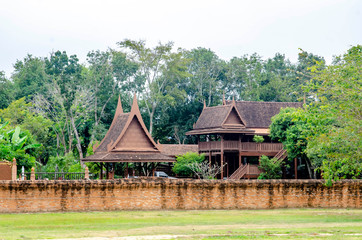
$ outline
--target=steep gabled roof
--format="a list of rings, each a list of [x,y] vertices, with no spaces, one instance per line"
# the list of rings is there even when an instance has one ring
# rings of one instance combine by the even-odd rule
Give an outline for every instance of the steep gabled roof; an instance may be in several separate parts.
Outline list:
[[[234,132],[242,133],[242,132],[249,133],[257,128],[269,128],[273,116],[279,113],[281,108],[290,107],[299,108],[297,107],[302,107],[302,103],[296,102],[262,102],[240,101],[223,101],[223,105],[212,107],[208,107],[204,106],[204,108],[192,131],[185,133],[188,135],[214,133],[224,133],[233,132],[230,128],[236,129]]]
[[[300,108],[304,105],[299,102],[263,102],[241,101],[237,101],[236,106],[241,116],[245,119],[247,128],[269,128],[271,122],[271,118],[279,113],[282,108],[290,107],[295,108]],[[229,100],[226,104],[231,104]]]
[[[99,162],[171,162],[175,161],[174,159],[161,153],[145,125],[139,110],[136,95],[134,95],[131,112],[127,113],[123,113],[121,102],[119,98],[115,115],[111,125],[107,133],[99,145],[95,150],[93,155],[87,157],[82,161]]]
[[[245,120],[241,116],[237,108],[236,107],[234,99],[231,104],[209,107],[204,106],[203,110],[200,116],[195,125],[194,129],[219,128],[224,128],[228,125],[234,125],[234,127],[238,127],[242,128],[245,124]]]

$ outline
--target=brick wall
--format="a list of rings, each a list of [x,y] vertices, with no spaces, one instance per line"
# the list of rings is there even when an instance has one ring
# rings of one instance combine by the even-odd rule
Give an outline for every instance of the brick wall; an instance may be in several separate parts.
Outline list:
[[[92,211],[115,210],[133,210],[140,209],[144,210],[161,209],[256,209],[279,208],[320,207],[325,208],[361,208],[361,180],[345,180],[337,183],[329,188],[324,186],[322,180],[250,180],[232,181],[210,180],[179,180],[157,179],[124,179],[120,180],[74,181],[0,181],[0,212],[42,212],[65,211]]]

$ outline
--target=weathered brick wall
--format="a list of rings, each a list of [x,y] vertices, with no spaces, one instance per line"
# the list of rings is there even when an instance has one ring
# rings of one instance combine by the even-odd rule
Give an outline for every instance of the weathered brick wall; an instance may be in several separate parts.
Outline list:
[[[324,186],[322,180],[251,180],[231,181],[209,180],[179,180],[157,179],[125,179],[121,180],[75,181],[0,181],[0,212],[39,212],[62,211],[92,211],[115,210],[133,210],[140,209],[144,210],[161,209],[253,209],[314,207],[331,208],[361,208],[361,180],[347,180],[339,182],[329,188]]]

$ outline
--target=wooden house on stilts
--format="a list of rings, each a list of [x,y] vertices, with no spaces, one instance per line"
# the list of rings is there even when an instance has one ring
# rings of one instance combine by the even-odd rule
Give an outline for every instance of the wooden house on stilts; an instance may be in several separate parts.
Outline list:
[[[282,144],[271,140],[269,136],[269,126],[271,123],[271,117],[279,113],[281,108],[290,107],[302,107],[302,103],[288,102],[261,102],[239,101],[226,101],[223,98],[223,105],[211,107],[204,106],[203,110],[194,126],[193,130],[186,133],[186,135],[195,135],[198,139],[198,149],[199,153],[204,153],[210,164],[216,164],[223,167],[219,178],[224,179],[257,178],[261,172],[258,168],[259,157],[263,155],[274,157],[282,161],[286,156],[286,152],[283,148]],[[264,137],[264,142],[260,143],[253,141],[254,135],[259,135]]]

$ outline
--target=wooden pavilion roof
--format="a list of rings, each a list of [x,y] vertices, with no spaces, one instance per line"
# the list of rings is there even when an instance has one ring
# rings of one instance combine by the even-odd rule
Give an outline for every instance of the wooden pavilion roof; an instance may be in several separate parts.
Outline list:
[[[302,103],[296,102],[263,102],[241,101],[235,101],[234,99],[231,101],[224,101],[223,105],[211,107],[206,107],[205,104],[203,110],[200,115],[192,130],[186,133],[186,135],[197,135],[217,133],[242,133],[249,134],[257,132],[265,132],[270,126],[272,117],[280,112],[281,108],[290,107],[299,108],[297,107],[302,107]],[[263,131],[258,131],[261,129],[266,129]]]
[[[99,145],[94,151],[94,154],[83,159],[84,162],[174,162],[175,159],[162,153],[148,131],[143,121],[138,105],[136,95],[134,95],[132,107],[130,113],[124,113],[122,107],[120,98],[118,99],[118,103],[115,115],[110,127],[107,133]]]

